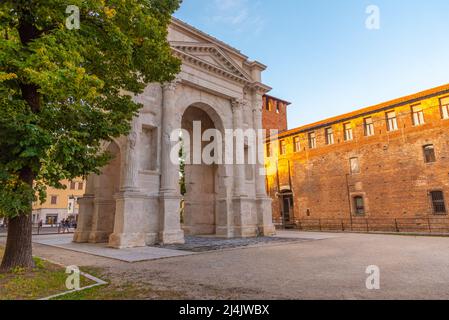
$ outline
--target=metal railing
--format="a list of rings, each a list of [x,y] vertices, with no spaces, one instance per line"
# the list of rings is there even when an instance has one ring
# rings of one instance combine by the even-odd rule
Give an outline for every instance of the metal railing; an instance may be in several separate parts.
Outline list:
[[[74,233],[75,229],[73,225],[69,228],[64,228],[59,224],[49,225],[45,225],[41,226],[38,224],[33,224],[32,229],[32,233],[33,235],[54,234],[61,234],[65,233],[67,234]],[[0,236],[6,236],[7,232],[7,227],[1,226],[0,227]]]
[[[428,216],[430,217],[410,218],[370,218],[354,217],[351,219],[292,219],[289,221],[284,221],[281,219],[275,219],[274,223],[278,228],[291,229],[296,229],[306,231],[330,231],[353,232],[359,232],[372,233],[377,232],[400,233],[414,233],[437,234],[449,234],[449,217],[442,217]]]

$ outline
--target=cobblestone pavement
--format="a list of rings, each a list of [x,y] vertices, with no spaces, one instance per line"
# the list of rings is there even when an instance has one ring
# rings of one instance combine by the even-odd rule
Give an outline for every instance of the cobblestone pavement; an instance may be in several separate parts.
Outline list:
[[[195,252],[206,252],[211,251],[233,249],[247,247],[261,246],[275,244],[291,243],[307,241],[311,241],[314,239],[292,238],[270,237],[247,238],[239,239],[228,239],[212,237],[199,237],[187,236],[185,244],[157,246],[158,247],[175,250]]]

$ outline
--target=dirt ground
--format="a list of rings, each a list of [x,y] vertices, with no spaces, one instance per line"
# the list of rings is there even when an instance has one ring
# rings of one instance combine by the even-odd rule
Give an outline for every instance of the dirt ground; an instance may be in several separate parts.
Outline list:
[[[41,245],[34,245],[34,253],[38,256],[67,265],[76,265],[90,269],[110,281],[115,289],[123,286],[134,290],[124,290],[122,295],[114,295],[114,298],[131,299],[135,298],[144,299],[449,299],[449,238],[359,234],[332,234],[329,239],[212,252],[202,254],[135,263],[128,263]],[[378,266],[380,270],[380,290],[370,290],[366,289],[366,268],[372,265]]]

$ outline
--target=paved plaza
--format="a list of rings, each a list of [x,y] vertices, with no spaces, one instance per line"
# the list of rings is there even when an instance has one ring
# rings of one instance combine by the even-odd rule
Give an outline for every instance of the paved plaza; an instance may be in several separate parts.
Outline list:
[[[35,240],[34,254],[67,265],[88,266],[98,268],[107,279],[117,286],[135,283],[142,287],[150,287],[154,289],[175,292],[174,297],[189,299],[449,299],[449,237],[423,237],[392,235],[329,233],[311,233],[291,231],[281,231],[275,237],[295,240],[269,243],[264,242],[247,246],[238,246],[230,250],[215,250],[198,253],[162,248],[143,248],[155,253],[159,250],[170,250],[174,255],[152,260],[131,263],[115,258],[108,258],[55,245],[43,245],[45,239]],[[366,268],[374,264],[380,268],[380,290],[367,290],[366,285]],[[103,248],[116,252],[120,250]]]

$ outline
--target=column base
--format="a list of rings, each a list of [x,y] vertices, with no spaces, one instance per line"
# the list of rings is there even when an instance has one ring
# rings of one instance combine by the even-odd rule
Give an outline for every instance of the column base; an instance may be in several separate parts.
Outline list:
[[[231,229],[233,228],[225,227],[217,227],[216,230],[216,236],[230,239],[235,237],[234,232],[235,231]]]
[[[145,241],[147,246],[151,246],[157,244],[158,244],[159,241],[158,240],[159,238],[157,233],[147,233],[145,236]]]
[[[88,242],[91,243],[107,243],[109,240],[110,233],[106,232],[98,231],[94,231],[96,232],[90,232]]]
[[[154,240],[151,239],[150,233],[156,231],[150,230],[151,222],[151,217],[147,211],[156,211],[157,207],[152,204],[149,197],[135,189],[125,189],[115,195],[116,201],[116,208],[114,228],[114,233],[109,236],[109,246],[115,248],[124,248],[143,247],[149,244],[154,244]]]
[[[234,237],[241,238],[253,238],[258,236],[258,230],[257,226],[243,226],[241,227],[235,227],[234,230]]]
[[[273,223],[272,208],[272,199],[266,196],[261,196],[256,199],[256,206],[258,214],[258,231],[259,235],[264,236],[272,236],[276,234],[276,230]]]
[[[109,240],[109,247],[120,249],[138,247],[144,247],[147,245],[146,242],[146,235],[143,233],[124,233],[120,234],[114,234],[110,235]]]
[[[90,233],[92,232],[86,231],[77,231],[74,233],[73,242],[78,243],[86,243],[89,241]]]
[[[161,244],[185,244],[184,231],[180,230],[178,231],[160,232],[159,236],[159,240]]]
[[[78,243],[87,243],[89,239],[90,234],[92,231],[92,226],[94,210],[94,201],[95,197],[91,194],[86,194],[82,196],[84,197],[78,199],[79,208],[77,228],[74,233],[73,242]]]
[[[160,222],[159,243],[166,244],[185,244],[184,232],[181,228],[180,217],[180,205],[181,197],[179,194],[169,193],[162,193],[159,198],[160,208]]]
[[[276,234],[276,230],[274,225],[269,225],[265,226],[258,226],[258,232],[259,236],[275,236]]]

